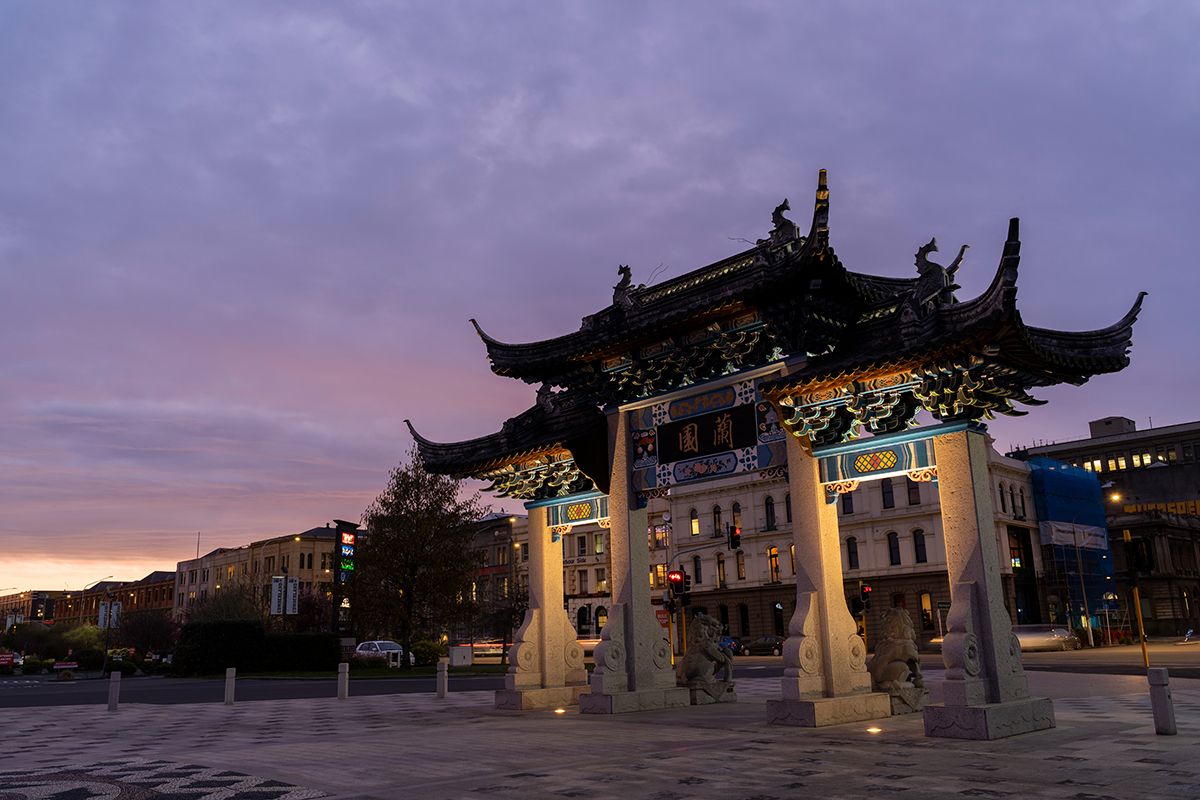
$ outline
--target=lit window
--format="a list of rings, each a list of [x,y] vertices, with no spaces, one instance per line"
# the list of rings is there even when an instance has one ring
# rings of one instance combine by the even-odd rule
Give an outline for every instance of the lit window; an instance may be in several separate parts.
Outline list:
[[[700,531],[700,527],[699,518],[697,510],[693,508],[690,513],[690,533],[694,536],[699,535]]]

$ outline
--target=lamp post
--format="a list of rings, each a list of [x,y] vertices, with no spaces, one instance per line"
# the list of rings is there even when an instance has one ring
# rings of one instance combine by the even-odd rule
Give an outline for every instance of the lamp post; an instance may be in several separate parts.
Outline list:
[[[1105,628],[1107,644],[1112,645],[1112,638],[1109,620],[1109,610],[1112,602],[1118,599],[1117,593],[1109,591],[1102,596],[1105,601]]]
[[[1091,623],[1087,599],[1086,590],[1083,574],[1081,554],[1078,533],[1074,522],[1072,522],[1072,529],[1081,594],[1084,613],[1084,622],[1088,637],[1089,647],[1095,647],[1093,629]]]

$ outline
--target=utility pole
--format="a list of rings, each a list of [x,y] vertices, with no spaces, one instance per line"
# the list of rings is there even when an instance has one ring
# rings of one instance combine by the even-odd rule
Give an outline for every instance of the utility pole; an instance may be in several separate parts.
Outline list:
[[[1127,528],[1123,533],[1123,540],[1126,544],[1126,565],[1129,570],[1133,593],[1134,604],[1138,626],[1138,636],[1143,658],[1144,667],[1148,670],[1150,665],[1144,628],[1144,624],[1140,600],[1140,594],[1138,585],[1137,570],[1132,560],[1131,533]]]
[[[1078,575],[1079,579],[1082,601],[1085,617],[1085,624],[1090,648],[1095,646],[1093,630],[1090,617],[1082,568],[1082,564],[1080,546],[1076,527],[1073,521],[1072,525],[1073,539],[1074,540]]]

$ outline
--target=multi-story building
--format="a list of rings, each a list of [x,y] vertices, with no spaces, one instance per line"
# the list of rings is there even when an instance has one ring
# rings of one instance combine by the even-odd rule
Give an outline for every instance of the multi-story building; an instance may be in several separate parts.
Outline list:
[[[0,596],[0,622],[4,623],[4,629],[24,622],[39,621],[43,622],[54,621],[60,606],[70,593],[68,591],[46,590],[28,590]]]
[[[126,614],[147,610],[164,609],[169,611],[173,609],[173,590],[175,583],[175,573],[168,571],[155,571],[137,581],[111,581],[101,582],[84,590],[68,592],[58,604],[57,609],[56,623],[70,625],[85,623],[101,624],[102,609],[105,602],[120,603],[120,614]]]
[[[218,548],[198,558],[179,562],[175,576],[173,609],[176,619],[185,621],[191,608],[218,592],[236,587],[248,589],[265,608],[269,601],[271,578],[278,575],[299,578],[301,592],[331,593],[333,584],[334,552],[338,531],[327,522],[324,527],[314,528],[298,534],[279,536],[257,541],[236,548]]]
[[[1089,422],[1089,438],[1024,448],[1011,454],[1024,460],[1044,456],[1077,466],[1096,474],[1104,488],[1109,531],[1112,535],[1117,600],[1110,608],[1126,626],[1134,608],[1130,568],[1137,565],[1130,551],[1144,552],[1150,561],[1137,572],[1146,631],[1156,635],[1179,635],[1200,624],[1200,587],[1196,567],[1200,554],[1200,421],[1139,430],[1133,420],[1117,415]]]

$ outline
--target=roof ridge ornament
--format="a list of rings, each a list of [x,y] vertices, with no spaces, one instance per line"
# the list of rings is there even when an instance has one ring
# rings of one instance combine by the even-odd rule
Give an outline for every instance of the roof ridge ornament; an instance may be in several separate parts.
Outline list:
[[[817,253],[822,253],[828,248],[829,232],[828,222],[829,218],[829,191],[827,183],[827,169],[819,169],[818,184],[815,195],[813,218],[809,237],[809,244]]]
[[[646,288],[643,284],[633,286],[632,281],[631,266],[622,263],[618,268],[618,273],[621,277],[619,281],[613,288],[613,306],[627,311],[634,306],[635,302],[632,292]]]
[[[931,310],[958,302],[953,291],[962,287],[953,281],[969,246],[963,243],[956,257],[947,268],[928,259],[928,255],[939,251],[935,236],[928,243],[920,247],[915,255],[915,263],[919,276],[918,280],[913,290],[913,298],[920,309]]]

